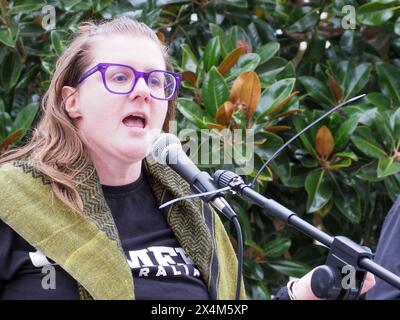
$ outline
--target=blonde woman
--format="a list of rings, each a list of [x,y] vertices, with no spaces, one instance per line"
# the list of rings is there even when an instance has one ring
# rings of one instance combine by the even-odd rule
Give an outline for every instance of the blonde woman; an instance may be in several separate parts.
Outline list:
[[[42,116],[28,143],[3,155],[0,168],[0,299],[235,299],[237,264],[235,253],[219,218],[210,208],[199,200],[180,201],[162,212],[158,208],[159,204],[190,193],[190,187],[168,167],[157,164],[148,156],[153,138],[162,130],[167,131],[169,121],[174,118],[175,101],[181,77],[173,72],[164,46],[153,31],[144,24],[125,18],[120,18],[99,24],[86,23],[81,26],[70,45],[59,59],[48,90],[42,100]],[[289,288],[291,298],[315,298],[310,291],[309,276]],[[279,298],[289,298],[288,292],[282,288]],[[245,291],[242,285],[241,298],[245,299]]]

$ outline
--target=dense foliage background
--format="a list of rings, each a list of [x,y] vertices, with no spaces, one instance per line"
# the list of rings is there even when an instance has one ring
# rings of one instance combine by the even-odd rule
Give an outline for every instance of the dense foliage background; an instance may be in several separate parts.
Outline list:
[[[299,138],[263,172],[256,186],[257,190],[281,203],[323,230],[335,235],[345,235],[362,244],[375,248],[383,220],[392,203],[400,193],[400,58],[400,2],[391,0],[363,1],[359,0],[311,1],[291,0],[197,0],[120,1],[102,0],[40,1],[0,1],[0,152],[22,141],[38,114],[40,99],[48,86],[55,62],[80,22],[89,19],[105,19],[125,15],[142,21],[158,31],[159,37],[169,45],[175,69],[184,75],[178,106],[178,128],[213,129],[211,134],[223,141],[227,131],[247,128],[255,131],[255,172],[281,144],[316,118],[339,103],[362,93],[367,94],[364,98],[337,112]],[[301,276],[316,265],[325,262],[326,251],[298,232],[286,227],[281,222],[268,219],[258,208],[236,199],[231,199],[239,215],[245,238],[245,282],[249,298],[268,300],[278,287],[286,282],[288,276]],[[56,13],[55,27],[42,28],[47,11],[41,12],[45,5],[52,5]],[[212,165],[203,162],[204,169],[215,170]],[[224,166],[232,171],[234,164]],[[233,227],[226,223],[228,231]]]

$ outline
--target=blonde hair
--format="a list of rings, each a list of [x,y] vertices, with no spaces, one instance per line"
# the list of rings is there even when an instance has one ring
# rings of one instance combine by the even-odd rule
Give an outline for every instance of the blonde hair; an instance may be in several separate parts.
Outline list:
[[[56,196],[69,207],[83,215],[83,204],[78,192],[76,182],[74,178],[92,164],[88,151],[78,134],[77,129],[73,121],[67,114],[61,94],[62,86],[70,86],[75,87],[80,76],[90,67],[92,43],[96,36],[103,36],[117,34],[129,34],[149,38],[157,43],[164,56],[167,69],[172,71],[172,67],[165,47],[158,38],[155,32],[146,25],[137,21],[125,17],[122,17],[107,21],[96,24],[92,21],[82,23],[69,46],[56,62],[56,68],[49,87],[42,100],[41,106],[42,116],[37,126],[32,132],[32,137],[24,146],[7,151],[0,159],[0,163],[3,163],[24,158],[29,158],[34,168],[50,179],[52,189]],[[175,101],[169,101],[169,106],[163,128],[167,132],[169,121],[175,119]]]

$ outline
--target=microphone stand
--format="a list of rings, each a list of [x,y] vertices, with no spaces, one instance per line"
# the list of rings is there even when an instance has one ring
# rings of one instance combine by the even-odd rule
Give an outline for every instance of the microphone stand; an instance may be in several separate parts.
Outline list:
[[[325,299],[355,299],[359,296],[365,277],[367,270],[393,286],[400,289],[400,277],[379,265],[372,260],[373,254],[369,248],[361,246],[348,238],[341,236],[332,237],[299,217],[297,214],[273,200],[265,197],[255,191],[249,186],[245,184],[241,177],[231,171],[219,170],[214,173],[214,179],[220,187],[230,186],[232,191],[236,192],[248,200],[264,209],[263,213],[283,221],[287,224],[294,227],[306,235],[320,242],[330,249],[330,251],[325,265],[317,267],[312,276],[311,287],[314,294],[320,298]],[[355,277],[354,281],[349,285],[343,282],[349,277],[347,275],[343,276],[343,271],[346,269],[350,271],[350,276]]]

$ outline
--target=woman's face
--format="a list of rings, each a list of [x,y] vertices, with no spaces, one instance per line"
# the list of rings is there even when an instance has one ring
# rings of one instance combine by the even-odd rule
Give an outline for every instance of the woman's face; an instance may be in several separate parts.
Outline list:
[[[150,96],[150,90],[143,78],[139,79],[133,91],[128,94],[112,94],[104,87],[101,72],[95,72],[81,83],[78,90],[73,99],[66,104],[66,108],[70,116],[76,119],[79,133],[93,157],[109,160],[113,159],[127,164],[142,160],[149,152],[153,138],[160,132],[166,116],[169,101],[156,100]],[[88,70],[99,63],[113,63],[127,65],[138,71],[166,70],[165,60],[159,46],[151,39],[129,35],[112,35],[110,36],[100,36],[94,40],[92,48],[93,60]],[[134,115],[134,117],[126,118],[130,115]],[[139,119],[144,117],[144,121]]]

